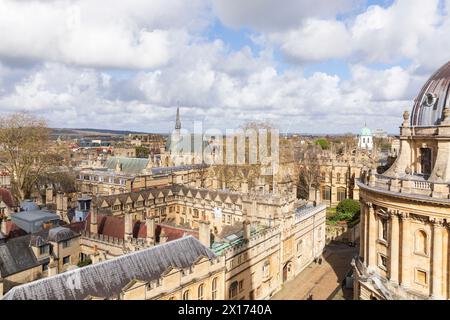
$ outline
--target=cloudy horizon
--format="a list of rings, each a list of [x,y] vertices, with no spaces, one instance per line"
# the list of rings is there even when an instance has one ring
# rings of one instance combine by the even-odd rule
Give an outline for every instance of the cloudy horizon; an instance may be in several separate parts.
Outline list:
[[[182,125],[190,130],[194,121],[202,121],[204,128],[235,128],[248,121],[269,121],[283,132],[296,133],[328,134],[357,133],[364,125],[396,134],[405,110],[411,110],[413,100],[429,76],[450,59],[450,0],[286,0],[282,2],[274,0],[133,0],[125,2],[118,0],[0,0],[0,114],[25,111],[44,117],[51,127],[111,129],[163,133],[169,132],[174,124],[176,108],[180,107]]]

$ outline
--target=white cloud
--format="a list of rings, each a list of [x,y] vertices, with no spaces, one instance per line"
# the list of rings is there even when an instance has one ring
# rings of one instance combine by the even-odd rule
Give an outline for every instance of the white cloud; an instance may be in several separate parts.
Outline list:
[[[49,1],[24,1],[2,0],[0,6],[0,58],[44,60],[93,67],[136,68],[152,68],[166,64],[177,47],[178,34],[200,28],[207,24],[205,12],[207,5],[203,0],[186,1],[180,0],[157,0],[109,1],[97,0]]]

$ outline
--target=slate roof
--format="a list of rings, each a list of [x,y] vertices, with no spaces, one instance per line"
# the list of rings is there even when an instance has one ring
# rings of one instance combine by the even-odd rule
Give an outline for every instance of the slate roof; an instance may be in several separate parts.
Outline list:
[[[59,243],[59,242],[72,239],[79,236],[80,234],[74,231],[69,228],[59,226],[54,228],[49,229],[45,229],[36,233],[32,235],[31,234],[30,245],[39,246],[45,245],[50,241]]]
[[[106,161],[105,165],[108,169],[115,170],[118,163],[123,167],[121,173],[133,175],[137,175],[142,174],[149,164],[150,160],[149,159],[135,158],[115,157],[111,157]]]
[[[30,246],[30,235],[24,236],[8,240],[5,244],[0,245],[0,273],[2,277],[6,277],[13,274],[35,267],[42,264],[47,261],[43,260],[38,262]]]
[[[2,299],[7,300],[81,300],[90,297],[117,298],[125,286],[136,280],[147,282],[158,279],[170,268],[186,269],[192,266],[203,257],[213,259],[218,258],[210,249],[202,245],[199,241],[192,237],[186,237],[181,239],[121,256],[110,260],[69,271],[33,282],[12,288]]]

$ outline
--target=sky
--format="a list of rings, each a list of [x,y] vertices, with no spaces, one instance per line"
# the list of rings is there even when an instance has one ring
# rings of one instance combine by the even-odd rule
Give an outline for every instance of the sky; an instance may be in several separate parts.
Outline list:
[[[0,113],[29,112],[45,118],[51,127],[112,129],[167,133],[173,130],[177,106],[180,110],[183,128],[191,130],[195,121],[201,121],[204,129],[233,129],[249,121],[265,121],[288,133],[358,133],[363,126],[398,134],[403,111],[411,109],[414,98],[431,74],[450,59],[450,0],[197,0],[0,0]]]

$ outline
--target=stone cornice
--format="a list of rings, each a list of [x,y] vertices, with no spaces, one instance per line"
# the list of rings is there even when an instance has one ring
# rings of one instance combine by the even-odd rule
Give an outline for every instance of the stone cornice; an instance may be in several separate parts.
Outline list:
[[[391,191],[375,187],[368,186],[360,181],[357,181],[357,185],[363,190],[367,190],[373,192],[401,199],[405,199],[414,201],[420,203],[427,203],[437,205],[450,207],[450,199],[445,199],[435,198],[428,196],[421,195],[411,194],[396,192]]]

